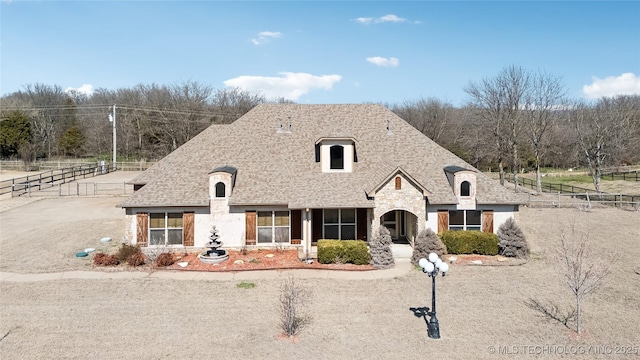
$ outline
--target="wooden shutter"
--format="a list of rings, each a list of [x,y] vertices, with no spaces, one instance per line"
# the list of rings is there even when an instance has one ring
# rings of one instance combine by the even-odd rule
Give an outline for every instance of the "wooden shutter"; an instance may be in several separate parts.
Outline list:
[[[323,229],[323,209],[312,209],[312,243],[316,243],[318,239],[322,239]]]
[[[438,233],[440,233],[443,231],[448,230],[449,220],[448,214],[448,210],[438,210]]]
[[[302,210],[291,210],[291,244],[297,245],[301,244],[302,238]]]
[[[246,211],[245,230],[245,237],[246,235],[245,244],[248,245],[256,245],[256,237],[257,219],[256,215],[258,214],[254,211]]]
[[[493,219],[494,215],[492,210],[486,210],[482,212],[482,231],[484,232],[488,232],[493,233]]]
[[[194,220],[195,214],[192,212],[184,212],[183,215],[183,242],[184,246],[194,246]]]
[[[395,189],[400,191],[401,187],[402,180],[400,176],[397,176],[395,179]]]
[[[367,213],[367,209],[365,208],[358,208],[357,211],[357,225],[356,223],[357,231],[357,239],[367,241],[367,232],[368,224]]]
[[[136,228],[137,229],[136,234],[136,244],[143,247],[147,246],[148,238],[148,213],[137,213],[136,216],[137,225]]]

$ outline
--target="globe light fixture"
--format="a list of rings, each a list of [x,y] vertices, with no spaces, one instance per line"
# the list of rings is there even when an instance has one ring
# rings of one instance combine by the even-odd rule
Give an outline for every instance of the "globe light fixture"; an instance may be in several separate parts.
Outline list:
[[[440,259],[437,254],[433,252],[429,254],[428,259],[422,258],[419,261],[419,265],[422,269],[422,271],[432,278],[432,307],[429,313],[430,319],[428,322],[428,337],[436,339],[440,338],[439,325],[436,315],[436,294],[435,279],[440,272],[444,277],[449,268],[448,264]]]

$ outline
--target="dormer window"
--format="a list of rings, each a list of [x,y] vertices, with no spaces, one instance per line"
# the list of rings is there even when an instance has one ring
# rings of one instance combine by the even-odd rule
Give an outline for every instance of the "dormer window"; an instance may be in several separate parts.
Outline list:
[[[357,162],[356,149],[356,141],[352,138],[321,138],[315,142],[315,161],[320,163],[321,171],[326,173],[330,172],[343,173],[349,173],[353,171],[355,162]]]
[[[468,181],[463,181],[460,186],[460,196],[466,197],[470,196],[471,192],[471,183]]]
[[[218,198],[224,198],[225,196],[226,191],[226,187],[224,183],[222,182],[217,182],[215,186],[215,197]]]
[[[330,147],[330,169],[335,170],[340,170],[344,169],[344,147],[340,145],[334,145]]]

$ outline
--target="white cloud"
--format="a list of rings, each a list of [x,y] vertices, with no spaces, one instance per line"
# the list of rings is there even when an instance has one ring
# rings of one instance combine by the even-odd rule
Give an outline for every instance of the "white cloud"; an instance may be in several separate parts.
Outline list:
[[[589,85],[584,85],[582,89],[583,93],[590,99],[595,99],[603,97],[612,97],[618,95],[640,95],[640,76],[638,76],[633,73],[624,73],[617,77],[612,76],[601,79],[594,76],[592,78],[593,82]]]
[[[93,85],[89,84],[83,84],[83,85],[77,88],[69,87],[64,91],[68,93],[73,91],[82,94],[84,94],[89,96],[93,94],[94,89]]]
[[[375,65],[385,67],[397,67],[399,64],[399,59],[394,57],[387,58],[381,57],[369,57],[365,60]]]
[[[253,44],[258,45],[262,44],[268,41],[269,39],[280,38],[282,37],[282,33],[278,32],[263,31],[263,32],[258,33],[258,37],[251,40]]]
[[[281,77],[247,76],[241,76],[224,81],[224,85],[230,87],[236,87],[247,91],[258,92],[262,94],[269,99],[278,98],[283,98],[295,101],[301,96],[308,93],[311,89],[317,89],[330,90],[334,84],[339,82],[343,78],[339,75],[325,75],[317,76],[305,73],[280,72]]]
[[[400,22],[404,22],[408,21],[407,19],[403,18],[401,18],[393,14],[389,14],[379,17],[360,17],[355,19],[356,22],[364,24],[369,24],[373,23],[375,24],[389,22],[397,23]]]

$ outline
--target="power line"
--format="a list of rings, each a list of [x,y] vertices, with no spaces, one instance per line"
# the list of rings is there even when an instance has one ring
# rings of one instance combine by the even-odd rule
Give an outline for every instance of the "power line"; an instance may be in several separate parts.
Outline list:
[[[156,112],[168,114],[187,115],[216,116],[240,116],[243,114],[237,113],[231,113],[203,110],[196,111],[186,110],[169,110],[165,108],[140,106],[118,105],[118,109],[124,109],[133,111]],[[113,105],[93,104],[91,105],[78,105],[74,106],[62,105],[34,106],[24,106],[2,107],[2,111],[36,111],[59,110],[104,110],[107,115]],[[64,115],[52,115],[55,116],[66,116]]]

